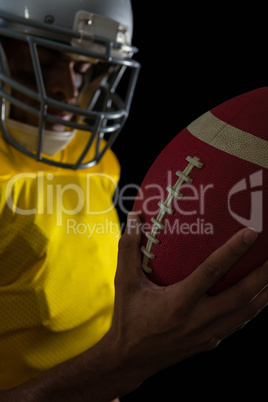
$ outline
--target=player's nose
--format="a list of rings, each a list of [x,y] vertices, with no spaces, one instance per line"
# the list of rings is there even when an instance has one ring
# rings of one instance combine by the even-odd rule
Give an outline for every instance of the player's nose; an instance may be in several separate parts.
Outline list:
[[[77,83],[76,76],[74,69],[74,62],[72,61],[64,63],[61,69],[57,70],[54,75],[53,80],[51,80],[49,90],[49,95],[54,99],[60,101],[75,101],[79,95],[79,91],[77,87]]]

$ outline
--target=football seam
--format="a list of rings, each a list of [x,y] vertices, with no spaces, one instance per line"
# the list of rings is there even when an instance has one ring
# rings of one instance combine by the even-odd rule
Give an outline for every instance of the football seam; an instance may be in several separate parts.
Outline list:
[[[147,273],[151,273],[152,269],[148,265],[151,259],[155,259],[156,255],[152,253],[152,248],[154,244],[158,245],[161,243],[157,237],[159,230],[164,230],[165,228],[164,224],[162,223],[167,213],[171,215],[175,212],[171,207],[174,198],[180,199],[183,198],[183,194],[179,191],[184,183],[191,184],[194,180],[188,176],[192,171],[194,167],[201,169],[203,166],[203,164],[197,156],[193,157],[187,156],[186,161],[189,163],[183,172],[179,171],[176,172],[177,180],[173,187],[169,185],[166,188],[168,195],[165,201],[159,201],[158,205],[160,210],[156,218],[152,216],[151,221],[153,224],[151,232],[145,232],[145,236],[147,237],[147,242],[145,247],[143,246],[141,247],[141,251],[143,254],[142,269]]]

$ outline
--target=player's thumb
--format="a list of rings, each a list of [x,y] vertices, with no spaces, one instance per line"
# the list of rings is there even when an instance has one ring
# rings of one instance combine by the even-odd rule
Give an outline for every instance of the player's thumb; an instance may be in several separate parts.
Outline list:
[[[126,280],[136,274],[142,272],[141,263],[141,253],[140,249],[141,235],[141,222],[138,214],[134,213],[130,213],[128,216],[127,223],[124,233],[119,241],[118,260],[116,279],[121,279],[125,278]]]

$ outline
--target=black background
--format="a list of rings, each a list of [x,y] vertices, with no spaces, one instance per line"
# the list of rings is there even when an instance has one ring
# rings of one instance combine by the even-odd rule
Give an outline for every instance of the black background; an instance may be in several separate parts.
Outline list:
[[[134,35],[133,44],[140,49],[136,57],[142,65],[129,119],[114,148],[122,167],[122,174],[119,186],[121,190],[127,184],[139,185],[151,164],[162,149],[172,138],[195,118],[226,100],[245,92],[267,85],[267,24],[265,20],[266,10],[252,6],[247,8],[236,6],[234,10],[225,4],[217,3],[217,7],[190,4],[186,5],[174,2],[154,2],[148,3],[133,1],[134,23]],[[168,401],[193,400],[198,397],[213,401],[229,397],[240,400],[252,397],[255,402],[266,398],[267,324],[267,313],[266,309],[252,322],[243,329],[220,344],[216,350],[197,356],[161,372],[149,379],[136,391],[122,398],[123,402],[144,400],[153,401]],[[131,209],[132,201],[130,201],[126,208]],[[121,220],[125,221],[126,216],[122,213]],[[135,196],[133,191],[127,195]]]

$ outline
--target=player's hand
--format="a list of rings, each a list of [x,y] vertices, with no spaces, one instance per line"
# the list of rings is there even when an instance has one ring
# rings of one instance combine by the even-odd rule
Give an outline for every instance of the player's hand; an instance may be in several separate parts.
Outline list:
[[[112,328],[117,340],[124,352],[126,361],[130,367],[139,366],[140,381],[161,369],[201,352],[213,349],[224,339],[242,327],[262,310],[268,304],[268,262],[253,272],[234,286],[214,296],[208,296],[207,292],[213,284],[223,276],[239,258],[247,251],[257,238],[257,234],[254,230],[245,228],[236,234],[225,244],[217,250],[188,277],[182,281],[173,285],[165,287],[160,287],[150,282],[141,269],[140,236],[140,222],[137,215],[130,215],[127,228],[120,241],[118,267],[115,282],[116,289],[114,322]]]
[[[0,391],[0,401],[12,402],[20,400],[35,401],[67,401],[93,400],[97,402],[110,401],[118,395],[124,395],[132,391],[142,382],[156,372],[195,354],[215,348],[222,340],[243,326],[268,304],[268,262],[232,287],[215,296],[208,296],[207,291],[256,240],[257,235],[253,230],[245,229],[239,232],[214,253],[189,276],[179,283],[166,287],[160,287],[150,282],[141,269],[139,217],[132,216],[129,221],[129,225],[120,241],[118,267],[115,282],[116,288],[114,318],[110,331],[93,347],[81,354],[41,374],[22,386],[8,391]]]

